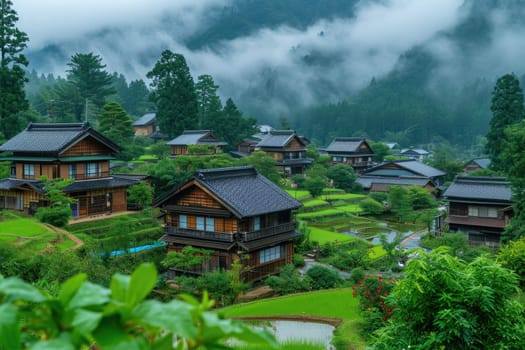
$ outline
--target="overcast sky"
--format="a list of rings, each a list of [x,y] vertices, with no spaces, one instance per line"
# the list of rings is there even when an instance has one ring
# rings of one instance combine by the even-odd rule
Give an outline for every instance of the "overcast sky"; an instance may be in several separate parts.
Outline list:
[[[30,37],[29,50],[37,50],[49,44],[59,44],[71,53],[92,51],[102,56],[110,71],[122,72],[130,79],[143,78],[154,62],[144,62],[144,53],[158,52],[167,49],[184,54],[195,78],[201,74],[211,74],[221,87],[221,94],[235,97],[271,72],[281,77],[277,84],[293,83],[294,89],[301,92],[294,103],[307,105],[316,99],[310,88],[322,74],[345,94],[366,85],[372,77],[379,78],[393,69],[400,55],[416,45],[427,47],[443,64],[439,73],[444,76],[452,75],[465,68],[459,61],[466,59],[454,44],[438,34],[454,28],[470,9],[460,0],[393,0],[361,1],[354,18],[318,22],[303,31],[284,26],[273,30],[267,29],[217,45],[213,51],[208,49],[190,51],[182,43],[185,38],[206,25],[206,15],[235,1],[229,0],[15,0],[15,6],[20,18],[19,25]],[[498,39],[488,43],[479,54],[469,58],[468,67],[481,70],[488,68],[487,74],[497,74],[502,70],[520,71],[525,64],[523,58],[523,26],[509,25],[506,13],[494,13],[493,21],[498,25],[496,32]],[[310,67],[306,69],[300,58],[313,52],[330,53],[339,58],[338,64],[327,68]],[[116,31],[110,30],[96,42],[86,40],[90,33],[113,28],[120,29]],[[56,74],[64,71],[65,62],[57,62],[53,69]],[[500,53],[513,50],[508,56]]]

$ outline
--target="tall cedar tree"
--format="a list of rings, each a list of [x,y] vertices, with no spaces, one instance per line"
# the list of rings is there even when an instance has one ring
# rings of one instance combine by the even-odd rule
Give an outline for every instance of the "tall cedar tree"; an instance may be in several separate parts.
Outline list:
[[[100,56],[93,53],[81,54],[83,53],[77,53],[71,57],[71,62],[67,64],[70,68],[67,70],[68,76],[68,80],[77,90],[84,103],[88,101],[94,105],[95,109],[95,113],[104,105],[106,97],[116,92],[112,85],[112,77],[105,69],[106,65],[102,64],[102,60]],[[82,119],[82,115],[76,115],[79,121]]]
[[[26,57],[21,53],[27,46],[28,38],[27,34],[21,31],[15,26],[18,19],[17,13],[12,7],[13,3],[9,0],[0,0],[0,52],[1,56],[0,69],[0,114],[1,130],[5,138],[9,138],[18,132],[17,113],[28,110],[29,104],[25,97],[24,85],[26,81],[24,69],[28,64]]]
[[[505,227],[505,231],[502,239],[503,241],[516,240],[521,237],[525,237],[525,159],[523,156],[523,151],[525,148],[525,120],[511,126],[506,129],[506,138],[501,157],[504,163],[509,165],[507,171],[507,175],[510,181],[512,189],[512,205],[514,212],[514,217],[511,219],[510,224]]]
[[[214,135],[227,142],[230,149],[235,148],[238,142],[247,137],[254,134],[256,131],[256,120],[253,118],[245,118],[242,113],[237,107],[231,98],[228,98],[222,111],[218,119],[216,119],[213,125]]]
[[[104,105],[102,113],[98,116],[99,124],[99,131],[114,142],[122,146],[127,145],[131,140],[134,134],[132,125],[132,121],[124,109],[116,102],[109,102]]]
[[[216,119],[220,118],[220,114],[222,109],[222,104],[220,99],[217,95],[217,90],[220,86],[215,85],[213,77],[209,75],[199,75],[198,81],[195,85],[197,95],[199,110],[199,124],[201,128],[214,130],[214,126]]]
[[[506,74],[498,79],[492,93],[491,108],[492,114],[492,118],[490,122],[490,129],[487,135],[487,141],[486,150],[491,159],[491,168],[496,171],[500,171],[507,172],[509,164],[505,163],[501,156],[505,137],[505,128],[520,121],[525,117],[524,100],[523,92],[520,86],[519,81],[513,74]]]
[[[162,51],[161,57],[156,63],[152,70],[147,73],[147,77],[152,80],[150,85],[154,90],[151,96],[157,107],[156,119],[162,132],[174,137],[180,134],[185,130],[194,129],[198,128],[198,104],[195,86],[185,59],[182,54],[174,53],[169,50]]]

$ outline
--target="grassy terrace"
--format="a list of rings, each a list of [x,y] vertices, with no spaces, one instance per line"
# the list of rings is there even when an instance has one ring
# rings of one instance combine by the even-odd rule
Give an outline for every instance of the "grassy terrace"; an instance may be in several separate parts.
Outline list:
[[[284,316],[293,315],[334,318],[338,318],[343,321],[336,331],[335,340],[350,344],[356,349],[364,349],[365,343],[359,334],[358,330],[362,318],[359,312],[358,305],[358,299],[352,296],[351,289],[335,289],[290,295],[247,303],[234,305],[218,311],[226,317],[268,316]]]
[[[39,223],[35,218],[27,217],[20,213],[5,210],[1,212],[2,221],[0,223],[0,243],[10,243],[18,247],[24,247],[38,252],[47,249],[51,249],[64,250],[74,246],[75,243],[65,235]]]

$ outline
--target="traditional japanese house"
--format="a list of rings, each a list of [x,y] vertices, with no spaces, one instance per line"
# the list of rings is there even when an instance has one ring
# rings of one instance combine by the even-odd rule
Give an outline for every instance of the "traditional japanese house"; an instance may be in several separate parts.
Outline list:
[[[166,144],[172,147],[171,157],[179,155],[187,155],[191,153],[197,154],[208,155],[222,153],[223,151],[223,146],[227,145],[227,143],[220,140],[214,136],[210,130],[186,130],[180,135]],[[192,152],[192,145],[194,149],[196,152]]]
[[[162,238],[168,245],[168,251],[180,251],[186,246],[207,249],[212,253],[210,259],[189,268],[173,267],[172,271],[176,273],[190,273],[199,274],[217,269],[229,269],[234,259],[238,258],[247,269],[242,278],[248,281],[259,280],[269,275],[278,273],[281,267],[292,262],[293,254],[293,239],[302,235],[297,230],[292,215],[293,210],[299,208],[301,204],[259,173],[252,166],[199,170],[192,178],[178,187],[155,204],[165,211],[165,234]]]
[[[443,184],[446,173],[440,170],[420,162],[412,160],[402,160],[400,161],[387,161],[372,167],[364,171],[362,175],[370,179],[374,178],[380,181],[383,179],[396,179],[394,178],[403,179],[411,178],[418,179],[425,178],[431,181],[434,187],[437,188]]]
[[[276,160],[279,170],[286,175],[303,174],[307,167],[313,163],[313,159],[306,156],[306,141],[292,130],[271,130],[255,147],[255,151],[263,151],[268,155]]]
[[[477,159],[473,159],[466,164],[464,168],[465,172],[469,173],[476,170],[484,169],[488,169],[490,164],[490,159],[488,158],[475,158]]]
[[[504,177],[470,176],[457,176],[444,193],[443,195],[448,204],[448,209],[449,213],[446,219],[446,223],[451,231],[460,231],[468,235],[469,243],[476,245],[482,244],[490,246],[498,246],[504,228],[508,223],[513,214],[511,203],[511,190],[509,182]]]
[[[134,122],[132,124],[135,134],[135,136],[149,136],[153,135],[156,130],[157,132],[156,121],[156,113],[150,113],[145,114],[140,118]]]
[[[406,149],[402,149],[399,153],[400,156],[404,156],[411,160],[414,160],[422,162],[431,156],[431,153],[423,149],[417,148],[410,148]]]
[[[330,162],[333,164],[338,164],[338,163],[351,165],[358,174],[365,169],[370,167],[374,164],[372,160],[374,153],[369,144],[364,137],[336,137],[324,151],[330,158]]]
[[[92,128],[86,123],[31,123],[26,129],[0,146],[0,152],[8,152],[12,155],[4,155],[0,160],[11,161],[11,177],[0,180],[0,207],[25,211],[33,214],[38,207],[48,205],[41,177],[51,179],[70,179],[75,180],[62,190],[77,201],[72,207],[74,217],[84,216],[123,211],[127,210],[127,188],[139,180],[112,176],[109,171],[109,162],[121,150],[118,146]]]

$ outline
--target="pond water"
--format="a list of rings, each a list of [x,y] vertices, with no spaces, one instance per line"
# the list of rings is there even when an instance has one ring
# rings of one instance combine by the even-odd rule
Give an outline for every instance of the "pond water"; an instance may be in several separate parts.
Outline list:
[[[279,343],[290,341],[301,341],[321,344],[325,345],[326,349],[332,350],[336,349],[330,344],[335,327],[331,325],[317,322],[309,322],[285,320],[270,320],[266,321],[256,321],[256,327],[263,327],[271,331],[275,336]]]

